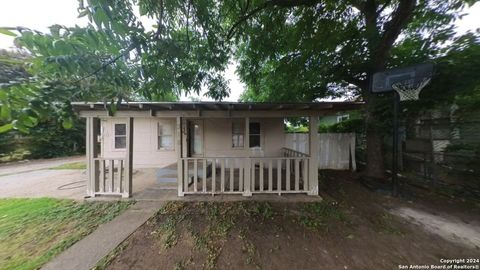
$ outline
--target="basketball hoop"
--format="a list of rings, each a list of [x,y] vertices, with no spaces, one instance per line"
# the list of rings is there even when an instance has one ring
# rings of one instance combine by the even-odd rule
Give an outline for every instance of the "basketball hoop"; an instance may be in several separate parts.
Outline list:
[[[400,100],[400,101],[413,100],[418,100],[419,98],[419,94],[424,87],[430,82],[431,78],[423,78],[425,79],[419,81],[411,80],[407,80],[403,82],[399,82],[392,84],[392,88],[398,93]]]
[[[397,197],[399,188],[398,179],[398,148],[399,143],[398,120],[400,101],[412,100],[418,100],[420,91],[429,83],[433,75],[434,71],[433,63],[424,63],[402,68],[392,69],[375,73],[370,80],[370,92],[380,94],[394,91],[399,95],[394,94],[393,99],[393,119],[392,166],[392,195]]]

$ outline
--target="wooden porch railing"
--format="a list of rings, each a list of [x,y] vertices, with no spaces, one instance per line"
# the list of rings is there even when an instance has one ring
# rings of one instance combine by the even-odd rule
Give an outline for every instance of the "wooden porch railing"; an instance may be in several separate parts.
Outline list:
[[[265,193],[306,193],[308,192],[309,156],[300,152],[285,148],[282,150],[284,157],[216,157],[194,158],[181,158],[182,172],[178,172],[181,180],[179,187],[183,194],[242,194],[248,196],[252,194]]]
[[[123,195],[126,191],[126,187],[127,183],[125,175],[125,158],[107,158],[99,157],[94,159],[94,171],[98,173],[95,174],[95,184],[94,191],[95,195]]]
[[[301,152],[288,148],[285,148],[285,147],[281,149],[284,157],[311,157],[308,154]]]

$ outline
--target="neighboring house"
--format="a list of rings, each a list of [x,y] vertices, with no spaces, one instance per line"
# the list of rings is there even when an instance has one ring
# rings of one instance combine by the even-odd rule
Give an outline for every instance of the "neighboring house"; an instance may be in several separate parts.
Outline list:
[[[332,112],[358,109],[363,104],[354,102],[281,103],[172,102],[139,102],[120,104],[114,116],[110,116],[103,103],[83,103],[77,102],[72,105],[86,121],[87,172],[88,176],[87,192],[89,196],[104,195],[121,195],[129,198],[132,193],[132,168],[163,167],[173,164],[177,165],[177,177],[178,195],[193,194],[240,194],[247,196],[258,193],[306,193],[312,195],[318,194],[318,155],[309,155],[313,149],[318,149],[318,140],[317,129],[319,116]],[[307,153],[285,148],[284,119],[289,117],[308,117],[310,126],[309,139],[309,148]]]

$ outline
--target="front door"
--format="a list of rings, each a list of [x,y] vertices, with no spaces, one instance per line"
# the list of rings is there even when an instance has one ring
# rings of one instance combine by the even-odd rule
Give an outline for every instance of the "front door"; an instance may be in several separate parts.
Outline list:
[[[188,125],[189,141],[189,156],[192,157],[203,157],[204,151],[203,153],[204,148],[203,141],[203,136],[204,132],[203,127],[203,120],[190,120]]]

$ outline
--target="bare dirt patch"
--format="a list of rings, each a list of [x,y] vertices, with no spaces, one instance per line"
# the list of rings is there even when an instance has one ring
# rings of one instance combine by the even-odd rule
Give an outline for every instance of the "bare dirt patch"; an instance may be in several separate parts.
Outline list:
[[[308,203],[228,202],[172,202],[132,235],[102,268],[113,269],[398,269],[398,264],[437,264],[441,258],[471,258],[479,255],[479,250],[450,242],[437,235],[428,232],[402,218],[390,214],[388,209],[402,204],[402,200],[394,199],[369,192],[347,174],[335,174],[328,177],[324,201]],[[338,181],[342,178],[349,181]]]
[[[434,234],[437,234],[449,241],[472,248],[480,248],[480,226],[477,224],[467,224],[455,217],[444,215],[440,216],[431,214],[423,211],[406,207],[401,207],[390,211],[394,214],[409,220],[414,223],[424,227],[428,231]]]

